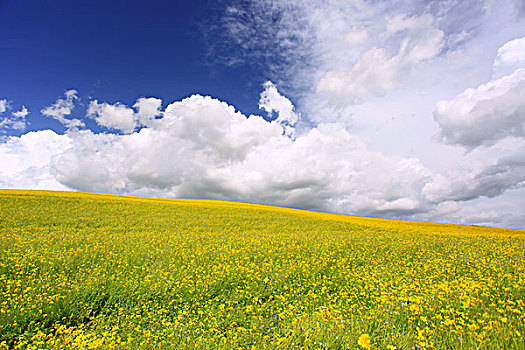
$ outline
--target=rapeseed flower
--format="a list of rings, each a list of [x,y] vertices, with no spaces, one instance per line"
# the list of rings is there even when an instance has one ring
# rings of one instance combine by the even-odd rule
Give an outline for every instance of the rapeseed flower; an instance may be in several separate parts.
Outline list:
[[[364,348],[365,349],[370,349],[370,345],[371,345],[370,339],[368,334],[363,334],[359,337],[358,341],[358,345]]]
[[[525,269],[523,263],[525,236],[523,231],[363,218],[241,203],[200,200],[171,200],[78,193],[0,190],[0,349],[68,349],[215,348],[220,350],[246,348],[356,348],[355,334],[360,334],[357,346],[367,349],[372,347],[370,336],[361,333],[363,329],[374,329],[374,347],[391,348],[455,348],[460,340],[462,348],[476,348],[483,344],[497,344],[504,348],[525,348],[522,329],[525,312]]]

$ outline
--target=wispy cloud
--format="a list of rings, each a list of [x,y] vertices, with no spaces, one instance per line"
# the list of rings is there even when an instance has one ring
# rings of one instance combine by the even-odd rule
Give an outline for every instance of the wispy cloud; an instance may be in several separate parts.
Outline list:
[[[69,118],[72,112],[75,107],[75,102],[78,100],[77,91],[72,89],[65,92],[65,99],[58,98],[54,104],[41,110],[42,114],[57,120],[68,129],[72,129],[85,126],[85,124],[79,119],[73,118]]]
[[[5,133],[12,130],[19,131],[25,130],[28,124],[26,118],[29,113],[28,109],[23,105],[20,110],[12,112],[8,115],[4,114],[9,110],[12,110],[12,106],[10,102],[6,99],[0,99],[0,133]]]

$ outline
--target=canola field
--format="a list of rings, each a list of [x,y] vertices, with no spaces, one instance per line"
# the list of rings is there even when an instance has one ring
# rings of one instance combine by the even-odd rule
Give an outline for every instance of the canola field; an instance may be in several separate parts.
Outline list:
[[[166,200],[80,193],[0,190],[0,349],[525,349],[525,231],[396,221],[311,212],[251,204],[205,200]]]

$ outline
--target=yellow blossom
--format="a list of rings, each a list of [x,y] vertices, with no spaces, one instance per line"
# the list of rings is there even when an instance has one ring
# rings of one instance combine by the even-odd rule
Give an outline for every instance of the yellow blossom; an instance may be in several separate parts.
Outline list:
[[[365,349],[370,349],[370,343],[371,345],[370,339],[368,334],[363,334],[359,337],[358,341],[358,345],[364,348]]]

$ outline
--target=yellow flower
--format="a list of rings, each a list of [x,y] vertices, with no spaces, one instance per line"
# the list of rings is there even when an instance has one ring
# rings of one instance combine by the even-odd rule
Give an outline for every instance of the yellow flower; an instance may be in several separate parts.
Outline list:
[[[370,339],[368,334],[362,334],[359,338],[358,342],[359,343],[357,344],[366,349],[370,349]]]

